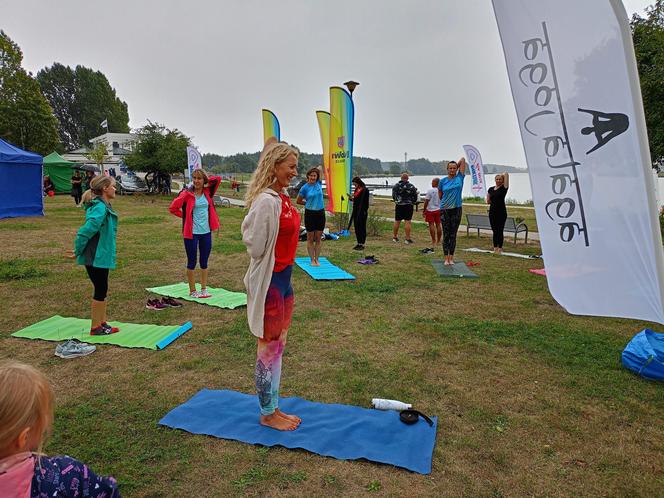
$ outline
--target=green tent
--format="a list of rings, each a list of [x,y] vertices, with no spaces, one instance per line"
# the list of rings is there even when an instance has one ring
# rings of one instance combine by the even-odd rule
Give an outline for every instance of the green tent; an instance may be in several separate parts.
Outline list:
[[[56,152],[54,152],[44,157],[43,168],[43,172],[44,176],[48,175],[55,186],[55,193],[70,193],[71,189],[71,178],[74,171],[72,168],[76,163],[72,162],[66,160]]]

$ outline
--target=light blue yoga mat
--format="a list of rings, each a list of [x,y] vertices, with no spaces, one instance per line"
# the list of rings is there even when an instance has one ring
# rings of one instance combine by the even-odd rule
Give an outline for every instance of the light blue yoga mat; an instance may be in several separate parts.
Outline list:
[[[324,456],[328,456],[343,460],[365,459],[370,461],[398,466],[422,474],[430,474],[437,427],[437,418],[432,416],[433,428],[422,419],[413,425],[406,425],[400,421],[398,412],[367,409],[349,405],[317,403],[294,397],[280,399],[280,409],[287,413],[297,414],[303,421],[295,431],[278,431],[259,424],[259,406],[256,396],[227,390],[213,390],[203,389],[186,402],[174,409],[161,419],[159,424],[197,434],[201,434],[253,444],[299,448]]]
[[[332,264],[327,258],[321,257],[319,260],[320,266],[311,266],[311,262],[309,257],[300,257],[295,259],[295,263],[315,280],[352,280],[356,279],[353,275]]]

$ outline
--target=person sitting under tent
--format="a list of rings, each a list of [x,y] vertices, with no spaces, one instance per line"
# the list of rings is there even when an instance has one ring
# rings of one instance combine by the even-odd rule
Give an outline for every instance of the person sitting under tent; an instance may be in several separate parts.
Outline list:
[[[50,196],[50,197],[54,196],[55,192],[55,187],[52,181],[48,175],[47,175],[43,177],[43,190],[44,196]]]

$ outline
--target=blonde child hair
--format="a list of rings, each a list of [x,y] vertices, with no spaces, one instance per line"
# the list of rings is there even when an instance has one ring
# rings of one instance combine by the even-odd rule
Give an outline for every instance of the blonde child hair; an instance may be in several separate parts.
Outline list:
[[[104,189],[105,188],[115,183],[115,179],[113,177],[104,175],[96,175],[90,182],[90,189],[85,191],[82,197],[81,202],[84,204],[89,202],[96,197],[101,195]]]
[[[37,452],[41,453],[42,447],[52,427],[54,407],[54,395],[47,378],[39,371],[33,367],[16,361],[0,362],[0,458],[11,455],[11,446],[25,429],[29,428],[31,437],[35,432],[38,436]]]

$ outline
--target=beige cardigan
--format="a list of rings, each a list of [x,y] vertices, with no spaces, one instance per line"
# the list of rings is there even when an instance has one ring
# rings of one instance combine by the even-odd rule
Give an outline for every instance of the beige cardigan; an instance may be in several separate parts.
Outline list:
[[[275,263],[275,250],[282,204],[279,194],[270,188],[266,188],[253,202],[241,226],[243,241],[251,258],[244,280],[245,287],[247,291],[247,315],[249,328],[253,335],[263,338],[264,306]]]

